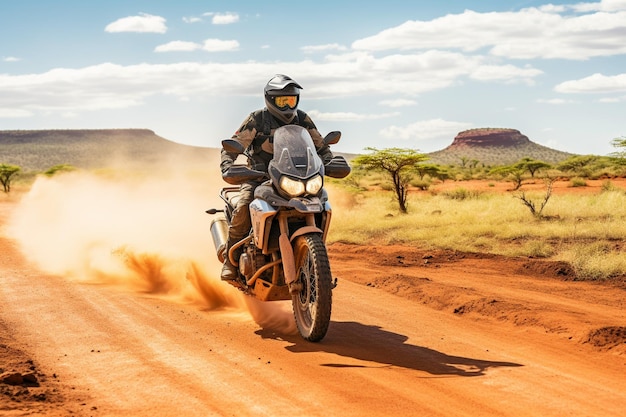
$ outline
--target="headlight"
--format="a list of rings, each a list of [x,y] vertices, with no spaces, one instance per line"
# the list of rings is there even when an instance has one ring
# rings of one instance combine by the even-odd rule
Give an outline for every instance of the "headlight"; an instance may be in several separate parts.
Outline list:
[[[291,197],[297,197],[304,194],[313,195],[317,195],[323,186],[323,179],[321,175],[317,175],[305,182],[303,181],[295,180],[283,175],[279,181],[279,188]]]
[[[317,195],[322,187],[323,185],[323,180],[321,176],[320,175],[316,175],[316,176],[309,180],[306,184],[306,193],[312,195]]]
[[[305,191],[305,187],[304,183],[292,179],[286,176],[282,176],[279,182],[280,188],[291,197],[296,197],[302,195]]]

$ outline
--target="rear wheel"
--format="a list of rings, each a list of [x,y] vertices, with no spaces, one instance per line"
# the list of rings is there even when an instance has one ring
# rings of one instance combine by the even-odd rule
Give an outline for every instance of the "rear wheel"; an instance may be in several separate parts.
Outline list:
[[[320,235],[313,234],[298,237],[295,242],[294,249],[297,282],[302,288],[300,292],[292,296],[292,302],[297,328],[304,339],[313,342],[319,342],[326,334],[330,321],[332,302],[332,277],[326,248]]]

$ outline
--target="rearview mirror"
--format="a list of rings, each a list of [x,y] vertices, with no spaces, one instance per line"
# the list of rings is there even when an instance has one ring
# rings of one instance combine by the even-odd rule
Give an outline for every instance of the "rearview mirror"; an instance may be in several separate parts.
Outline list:
[[[339,131],[332,131],[327,134],[324,139],[324,143],[327,145],[330,145],[338,143],[341,137],[341,132]]]

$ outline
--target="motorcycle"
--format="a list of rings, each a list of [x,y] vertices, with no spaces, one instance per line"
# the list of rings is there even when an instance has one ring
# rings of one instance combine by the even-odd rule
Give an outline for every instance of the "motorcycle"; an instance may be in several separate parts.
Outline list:
[[[225,203],[224,209],[210,209],[205,212],[219,217],[212,219],[210,228],[218,259],[223,262],[226,256],[238,270],[238,280],[230,282],[246,294],[262,301],[291,300],[296,324],[300,334],[306,341],[317,342],[323,339],[329,327],[332,303],[332,290],[337,286],[337,279],[332,278],[325,242],[328,234],[332,211],[324,185],[324,176],[343,178],[350,173],[350,168],[345,158],[336,155],[328,164],[324,165],[307,130],[298,125],[286,125],[275,130],[273,141],[274,152],[266,173],[241,164],[232,165],[222,176],[229,185],[239,185],[248,181],[264,181],[255,189],[254,199],[249,205],[252,228],[249,234],[226,251],[228,230],[239,193],[239,186],[228,186],[221,189],[220,197]],[[228,139],[221,142],[223,147],[228,152],[245,155],[251,162],[251,156],[236,140]],[[336,131],[328,134],[323,140],[326,145],[337,144],[342,134]]]

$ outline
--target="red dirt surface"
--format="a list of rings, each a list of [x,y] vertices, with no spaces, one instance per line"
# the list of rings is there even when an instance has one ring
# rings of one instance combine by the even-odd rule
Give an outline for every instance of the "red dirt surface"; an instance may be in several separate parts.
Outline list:
[[[626,408],[626,290],[623,283],[576,282],[568,265],[543,260],[443,251],[427,251],[405,246],[359,246],[336,243],[329,246],[332,271],[340,280],[333,294],[333,314],[329,332],[320,344],[305,343],[295,334],[289,304],[247,301],[231,287],[218,281],[218,267],[202,278],[214,284],[202,287],[205,302],[183,301],[168,295],[111,284],[83,282],[43,271],[20,251],[18,243],[1,232],[17,203],[7,198],[0,203],[0,373],[0,415],[5,416],[172,416],[387,416],[619,416]]]

